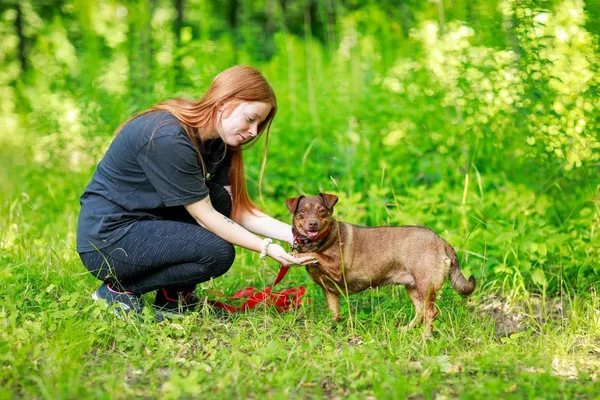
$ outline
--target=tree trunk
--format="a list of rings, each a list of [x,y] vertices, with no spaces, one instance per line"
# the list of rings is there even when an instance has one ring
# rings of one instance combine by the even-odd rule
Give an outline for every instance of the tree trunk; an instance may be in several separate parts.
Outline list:
[[[335,48],[337,43],[336,30],[336,11],[335,0],[325,0],[325,3],[327,19],[326,23],[327,27],[327,46],[330,54],[332,54]]]
[[[232,33],[234,54],[234,63],[237,63],[239,58],[238,51],[239,44],[242,35],[240,35],[239,30],[240,21],[239,20],[239,11],[238,9],[240,5],[238,0],[230,0],[228,5],[227,14],[227,21]]]
[[[153,102],[152,96],[153,44],[152,29],[151,22],[153,9],[155,2],[154,0],[140,0],[136,3],[132,4],[129,13],[129,65],[130,86],[134,108],[145,108],[149,103]]]
[[[20,63],[22,72],[25,73],[28,67],[27,62],[27,54],[26,52],[27,40],[24,34],[23,23],[23,18],[22,13],[21,6],[18,1],[15,6],[17,13],[15,21],[15,28],[17,35],[19,39],[18,48],[18,56]]]
[[[180,60],[179,51],[181,44],[181,33],[184,23],[184,0],[175,0],[176,18],[174,23],[175,41],[175,47],[173,63],[174,72],[173,83],[175,88],[177,88],[181,82],[181,80],[183,73]]]

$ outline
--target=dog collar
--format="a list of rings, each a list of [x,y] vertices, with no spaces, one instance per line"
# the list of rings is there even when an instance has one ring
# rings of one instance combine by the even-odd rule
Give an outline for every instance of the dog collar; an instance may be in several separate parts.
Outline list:
[[[294,239],[293,244],[293,249],[297,249],[300,245],[307,244],[313,242],[315,242],[319,240],[328,234],[331,228],[331,223],[328,228],[323,232],[317,236],[313,239],[311,239],[307,236],[299,234],[301,233],[294,227],[292,227],[292,231]]]

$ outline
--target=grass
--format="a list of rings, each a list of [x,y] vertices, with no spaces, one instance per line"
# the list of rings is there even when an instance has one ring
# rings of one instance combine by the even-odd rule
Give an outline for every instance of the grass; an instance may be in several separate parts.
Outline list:
[[[293,269],[280,286],[284,288],[305,284],[311,303],[287,313],[261,308],[223,318],[207,309],[181,320],[157,322],[149,311],[140,321],[123,321],[89,298],[99,283],[82,268],[73,246],[78,191],[85,183],[87,174],[73,174],[66,180],[62,174],[27,165],[24,157],[3,158],[3,167],[22,178],[4,181],[0,202],[3,218],[0,269],[2,306],[0,310],[0,398],[289,398],[474,398],[597,398],[599,393],[600,345],[600,299],[594,289],[576,292],[565,290],[561,296],[547,298],[518,289],[513,296],[499,289],[495,281],[480,277],[477,292],[466,301],[446,286],[442,293],[434,338],[424,342],[421,329],[402,329],[415,313],[403,288],[389,287],[357,294],[342,302],[344,322],[331,323],[323,294],[302,269]],[[276,266],[262,263],[254,253],[240,250],[232,271],[222,278],[202,285],[201,296],[218,289],[230,294],[246,286],[267,287],[276,276]],[[152,295],[145,296],[148,305]]]
[[[260,308],[225,318],[206,308],[182,320],[157,322],[150,311],[137,321],[122,321],[89,297],[99,284],[83,267],[74,248],[79,198],[114,129],[132,114],[170,96],[198,97],[212,76],[233,62],[230,39],[214,41],[197,37],[177,53],[182,60],[193,54],[197,66],[183,70],[178,84],[172,80],[171,65],[161,66],[144,80],[156,84],[147,92],[140,89],[140,77],[101,77],[94,68],[145,50],[131,37],[117,50],[88,44],[105,40],[90,30],[88,38],[72,45],[77,61],[67,69],[60,46],[71,48],[66,33],[89,29],[66,18],[67,31],[56,18],[43,38],[64,39],[64,44],[31,46],[34,69],[17,81],[2,80],[5,128],[0,137],[0,398],[220,398],[481,399],[600,399],[600,299],[598,294],[600,267],[600,168],[597,155],[596,86],[566,96],[551,86],[576,73],[568,62],[542,85],[528,67],[541,56],[531,50],[526,36],[496,34],[506,20],[491,12],[495,29],[478,29],[472,41],[457,50],[445,45],[454,39],[449,8],[446,40],[434,42],[398,35],[398,20],[376,10],[375,3],[369,12],[349,12],[337,22],[341,42],[326,48],[315,41],[280,32],[275,38],[278,52],[258,65],[277,92],[279,111],[271,133],[261,207],[277,218],[288,219],[283,200],[299,193],[335,192],[340,198],[335,214],[339,220],[366,225],[424,225],[433,229],[456,247],[464,273],[479,279],[475,293],[465,301],[446,285],[438,302],[440,312],[432,339],[424,342],[421,329],[404,330],[415,312],[403,288],[390,287],[363,292],[342,301],[343,322],[332,323],[323,294],[302,269],[292,269],[280,288],[305,285],[310,303],[286,313]],[[231,294],[244,287],[267,287],[277,275],[277,265],[263,263],[256,254],[240,250],[230,273],[200,287],[197,294],[215,299],[215,291]],[[495,56],[516,46],[524,52],[512,67],[520,70],[524,93],[513,93],[511,104],[495,101],[513,76]],[[554,59],[579,60],[597,53],[595,46],[558,41],[547,53]],[[249,190],[257,200],[263,141],[245,156]],[[582,14],[561,8],[549,22],[569,32],[581,24],[573,19]],[[568,163],[569,155],[579,157],[576,144],[591,151],[578,167]],[[437,18],[439,2],[429,4],[432,14],[416,15],[415,28],[427,19]],[[250,41],[235,57],[246,62],[257,43]],[[440,53],[448,73],[439,77]],[[515,2],[525,16],[530,2]],[[153,32],[155,43],[164,41],[162,30]],[[556,104],[574,112],[559,116]],[[82,1],[77,12],[93,15]],[[573,128],[584,120],[586,132]]]
[[[543,324],[526,315],[523,327],[509,336],[497,335],[493,313],[484,311],[483,295],[477,295],[466,303],[448,289],[440,303],[441,316],[436,324],[437,332],[433,340],[424,341],[419,329],[406,331],[401,328],[411,316],[412,310],[402,289],[390,288],[354,296],[345,312],[354,315],[338,325],[330,322],[323,297],[314,285],[309,285],[310,306],[282,314],[262,309],[224,319],[205,311],[179,321],[155,322],[152,315],[146,314],[142,322],[121,321],[100,305],[88,300],[96,282],[85,279],[45,287],[40,278],[13,280],[3,308],[2,347],[2,381],[6,397],[89,398],[163,397],[170,398],[215,396],[221,398],[347,397],[352,398],[437,398],[441,396],[468,398],[592,398],[597,395],[599,317],[597,296],[592,304],[575,298],[564,319],[558,320],[546,315]],[[303,282],[303,271],[297,270],[286,284]],[[236,289],[223,281],[218,286],[231,290]]]

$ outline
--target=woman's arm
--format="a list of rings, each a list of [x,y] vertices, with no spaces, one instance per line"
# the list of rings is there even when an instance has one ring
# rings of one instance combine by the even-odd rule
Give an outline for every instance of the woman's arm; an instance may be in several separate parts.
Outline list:
[[[261,253],[263,248],[263,240],[235,222],[217,211],[213,207],[209,196],[197,202],[191,204],[185,205],[186,209],[200,225],[232,244],[240,246],[256,252]],[[294,263],[294,256],[290,255],[279,245],[272,244],[268,246],[267,255],[282,264],[286,265]],[[311,256],[297,259],[300,264],[312,260]],[[277,235],[272,237],[278,239]]]
[[[256,210],[256,214],[249,212],[244,213],[239,221],[240,225],[249,231],[259,235],[271,238],[293,244],[293,238],[291,226],[275,219],[260,211]],[[231,196],[231,186],[224,186],[230,195]]]
[[[292,244],[293,242],[292,227],[287,224],[277,220],[259,211],[256,211],[256,215],[249,212],[243,214],[239,221],[240,225],[249,231],[259,235],[268,237]]]

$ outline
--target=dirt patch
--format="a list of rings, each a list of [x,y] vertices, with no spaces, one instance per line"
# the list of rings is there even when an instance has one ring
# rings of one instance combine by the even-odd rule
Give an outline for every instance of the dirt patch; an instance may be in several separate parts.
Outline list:
[[[560,325],[566,324],[569,318],[570,310],[563,300],[559,298],[553,298],[543,299],[537,296],[533,296],[526,300],[514,300],[509,297],[502,297],[495,294],[483,296],[476,307],[477,314],[481,317],[489,317],[495,322],[495,332],[497,337],[505,337],[510,336],[518,332],[527,330],[531,328],[538,330],[543,325],[550,323]]]

